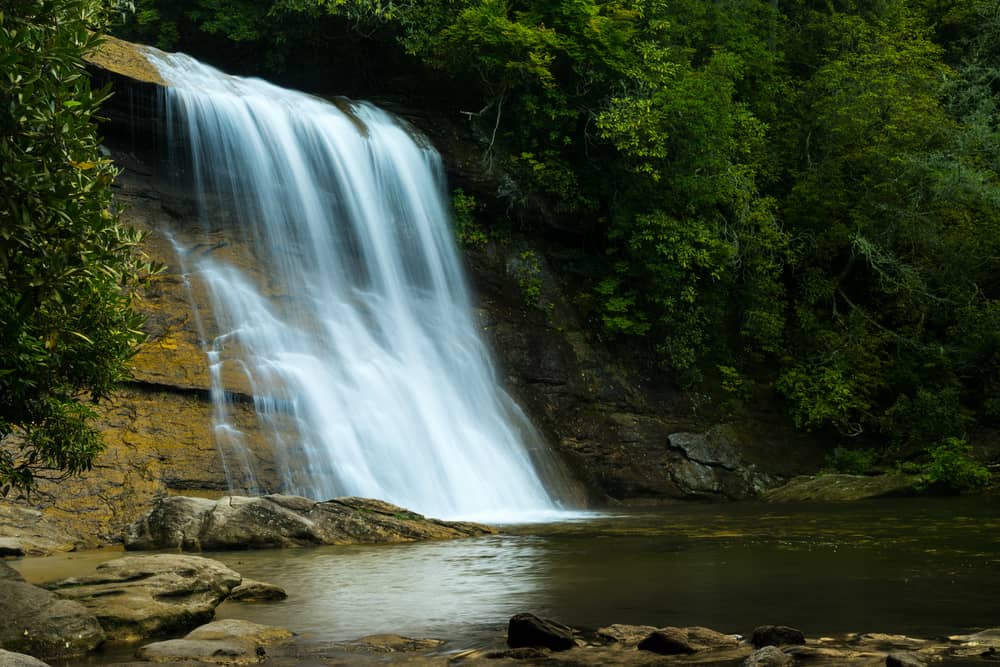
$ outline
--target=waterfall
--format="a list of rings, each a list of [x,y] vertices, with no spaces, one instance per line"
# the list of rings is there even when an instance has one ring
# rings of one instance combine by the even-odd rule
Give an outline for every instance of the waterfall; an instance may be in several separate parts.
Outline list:
[[[167,126],[179,128],[170,145],[179,145],[198,192],[202,219],[212,222],[221,218],[238,228],[255,255],[249,266],[240,267],[209,256],[186,253],[187,271],[203,283],[210,297],[212,326],[204,335],[212,373],[216,436],[234,492],[276,491],[259,488],[252,458],[242,447],[243,434],[232,424],[226,377],[238,376],[251,393],[261,424],[271,439],[285,492],[321,499],[345,495],[376,497],[435,517],[533,521],[560,509],[543,479],[552,463],[542,440],[518,406],[499,385],[489,353],[479,335],[453,234],[439,155],[403,122],[369,103],[332,103],[259,80],[229,76],[182,54],[151,51],[149,57],[166,81]]]

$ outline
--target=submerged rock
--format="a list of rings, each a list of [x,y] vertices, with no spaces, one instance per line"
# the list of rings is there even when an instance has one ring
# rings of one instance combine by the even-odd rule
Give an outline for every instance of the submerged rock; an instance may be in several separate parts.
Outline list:
[[[529,613],[521,613],[510,618],[508,625],[507,643],[511,648],[532,647],[548,648],[554,651],[562,651],[574,648],[576,644],[572,628],[550,620],[541,618]]]
[[[77,601],[95,615],[111,639],[132,640],[184,631],[213,619],[215,609],[243,579],[240,575],[217,561],[196,556],[160,554],[141,556],[128,556],[98,565],[96,575],[65,580],[50,587],[60,595]]]
[[[494,533],[493,529],[478,524],[430,519],[382,501],[349,497],[320,502],[297,496],[270,495],[261,497],[228,496],[217,500],[172,496],[158,499],[152,510],[127,528],[124,547],[130,550],[162,549],[201,550],[224,550],[287,547],[324,544],[392,543],[467,537]]]
[[[62,599],[50,591],[24,582],[17,572],[0,561],[0,607],[3,617],[0,627],[0,648],[51,658],[58,658],[85,654],[100,645],[105,639],[105,633],[94,614],[78,602]]]
[[[155,662],[175,662],[190,661],[210,663],[241,664],[261,662],[267,655],[266,646],[292,638],[293,634],[285,628],[264,625],[242,620],[229,619],[213,622],[195,629],[182,638],[156,642],[142,647],[135,653],[139,659]]]
[[[362,637],[347,643],[346,646],[349,650],[372,654],[389,653],[409,653],[434,650],[446,642],[442,640],[426,638],[414,638],[393,634],[377,634]]]

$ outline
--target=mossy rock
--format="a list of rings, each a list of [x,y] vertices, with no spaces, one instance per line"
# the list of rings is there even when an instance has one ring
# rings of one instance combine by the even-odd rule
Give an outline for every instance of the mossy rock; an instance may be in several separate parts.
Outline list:
[[[822,474],[814,476],[797,476],[783,486],[767,491],[762,495],[762,499],[769,502],[809,502],[813,501],[832,502],[854,501],[873,498],[897,496],[916,495],[919,491],[920,476],[895,473],[875,476],[836,474]]]

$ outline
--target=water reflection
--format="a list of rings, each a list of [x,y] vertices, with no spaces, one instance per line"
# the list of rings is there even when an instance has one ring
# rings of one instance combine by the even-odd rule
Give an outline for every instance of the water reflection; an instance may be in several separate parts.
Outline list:
[[[659,625],[702,625],[743,635],[761,623],[788,623],[814,635],[858,631],[880,631],[932,636],[999,625],[996,602],[1000,588],[1000,517],[973,499],[906,500],[837,506],[685,505],[652,513],[559,524],[509,527],[510,535],[439,543],[215,555],[247,576],[286,586],[290,600],[273,605],[224,605],[221,614],[280,625],[324,639],[347,639],[378,632],[447,637],[462,647],[497,635],[511,614],[526,610],[579,626],[597,627],[614,622]]]
[[[347,640],[379,632],[450,639],[452,649],[479,646],[501,637],[508,616],[525,610],[581,627],[597,627],[614,622],[659,625],[702,625],[743,635],[764,622],[793,625],[814,636],[858,631],[894,632],[927,637],[970,632],[1000,624],[1000,516],[993,498],[904,499],[842,505],[776,506],[760,505],[681,505],[643,514],[555,524],[509,527],[506,535],[454,541],[398,545],[335,547],[211,554],[245,576],[285,587],[290,599],[276,603],[224,603],[218,615],[282,626],[324,641]],[[33,582],[75,575],[71,567],[93,569],[92,559],[119,554],[73,555],[14,562]]]
[[[285,626],[324,640],[352,639],[363,635],[384,632],[402,632],[413,635],[451,637],[456,626],[466,626],[474,633],[477,626],[495,626],[517,611],[535,606],[544,593],[549,567],[543,538],[526,536],[494,536],[469,540],[368,547],[334,547],[285,551],[277,559],[274,552],[205,554],[223,561],[246,576],[284,586],[289,594],[288,600],[275,604],[247,605],[228,602],[219,609],[218,617],[249,618],[258,622]]]

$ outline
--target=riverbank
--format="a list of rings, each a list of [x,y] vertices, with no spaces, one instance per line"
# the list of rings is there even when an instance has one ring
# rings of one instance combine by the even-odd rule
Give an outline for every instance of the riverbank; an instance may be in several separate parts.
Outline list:
[[[712,628],[726,634],[749,636],[762,623],[788,624],[815,638],[870,633],[936,638],[974,633],[998,625],[995,600],[1000,587],[1000,516],[978,498],[897,498],[854,503],[766,504],[687,504],[558,523],[504,527],[502,534],[444,542],[203,553],[246,577],[275,584],[287,591],[287,600],[249,605],[225,600],[216,611],[216,619],[239,619],[293,630],[301,643],[329,646],[375,633],[449,640],[443,651],[501,649],[507,619],[524,610],[587,631],[615,624]],[[12,561],[29,581],[39,582],[79,575],[123,553],[103,550]]]

